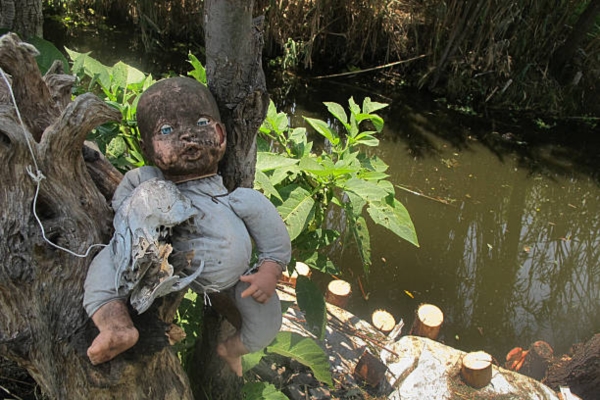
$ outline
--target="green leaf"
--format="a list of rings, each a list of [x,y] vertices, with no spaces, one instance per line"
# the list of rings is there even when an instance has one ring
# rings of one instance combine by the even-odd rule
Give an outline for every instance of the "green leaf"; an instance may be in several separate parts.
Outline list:
[[[112,72],[111,68],[106,66],[89,56],[90,52],[86,53],[79,53],[65,47],[65,49],[73,61],[73,72],[78,74],[81,70],[87,76],[98,81],[104,90],[109,90],[111,86],[111,76]]]
[[[288,400],[289,398],[284,394],[278,390],[273,384],[265,382],[248,382],[244,384],[241,390],[244,399],[253,400]]]
[[[368,97],[367,97],[363,100],[362,111],[365,113],[369,114],[384,108],[388,106],[388,104],[384,103],[374,102]]]
[[[109,158],[116,158],[124,154],[127,150],[127,146],[125,140],[121,136],[117,136],[110,141],[106,149],[106,156]]]
[[[358,178],[352,178],[345,182],[341,186],[345,191],[349,191],[354,193],[368,201],[380,201],[384,199],[389,193],[383,188],[379,186],[376,182],[363,180]]]
[[[346,113],[344,109],[340,104],[333,102],[324,102],[329,112],[345,126],[348,124],[348,119]]]
[[[283,169],[287,169],[287,167],[298,164],[299,160],[287,157],[276,153],[258,152],[257,157],[256,169],[262,171],[266,171],[283,168]]]
[[[304,276],[298,276],[296,283],[296,294],[298,305],[302,311],[304,311],[308,328],[312,333],[316,335],[318,339],[323,340],[326,332],[327,317],[325,300],[320,290],[311,280]]]
[[[366,221],[362,216],[358,216],[357,218],[349,220],[350,230],[356,242],[360,257],[363,264],[363,269],[368,279],[370,269],[371,261],[371,255],[370,236],[366,222]]]
[[[31,44],[41,53],[35,58],[42,75],[44,75],[52,65],[55,60],[59,60],[62,64],[65,74],[69,74],[69,64],[66,58],[54,44],[35,35],[27,40]]]
[[[314,217],[315,209],[314,211],[315,203],[310,193],[302,187],[296,186],[292,186],[292,190],[291,190],[282,204],[277,207],[280,214],[287,227],[291,240],[293,240],[300,235]]]
[[[267,175],[258,168],[255,173],[255,180],[254,185],[255,189],[260,190],[264,193],[267,198],[274,197],[281,201],[283,201],[280,194],[272,183]]]
[[[336,132],[327,125],[327,123],[321,120],[305,117],[304,118],[317,132],[331,142],[335,147],[340,141],[340,140]]]
[[[367,210],[374,222],[387,228],[401,238],[406,240],[419,248],[418,240],[413,223],[407,210],[398,200],[394,199],[392,205],[384,202],[378,203],[371,203]]]
[[[189,51],[188,56],[188,61],[192,66],[194,70],[188,72],[187,74],[205,85],[207,84],[206,71],[204,67],[197,57]]]
[[[130,85],[142,83],[146,78],[143,72],[120,61],[112,67],[113,79],[112,84],[124,89],[129,87]]]
[[[299,334],[292,332],[280,332],[272,345],[268,346],[267,351],[282,355],[287,356],[297,361],[311,369],[316,379],[328,385],[333,386],[330,370],[330,364],[326,354],[313,339],[300,336]]]
[[[258,365],[261,360],[265,355],[265,353],[264,349],[255,352],[243,355],[242,358],[242,367],[244,372],[248,372],[249,371],[257,365]]]

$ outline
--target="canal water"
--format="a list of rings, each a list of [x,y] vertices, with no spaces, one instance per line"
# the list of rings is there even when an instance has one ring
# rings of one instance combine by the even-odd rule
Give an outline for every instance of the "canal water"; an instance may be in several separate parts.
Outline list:
[[[501,362],[512,347],[527,347],[536,340],[546,340],[561,355],[574,343],[587,340],[600,329],[600,191],[598,176],[598,140],[587,126],[578,124],[552,126],[552,121],[514,120],[506,116],[473,116],[416,92],[401,90],[383,95],[351,85],[351,79],[337,82],[310,81],[302,87],[280,93],[274,89],[274,97],[280,108],[292,114],[292,125],[303,125],[302,115],[328,119],[323,101],[334,101],[346,105],[351,95],[359,105],[365,96],[391,105],[380,113],[386,121],[379,148],[368,150],[389,164],[390,181],[398,186],[397,197],[408,209],[416,228],[420,244],[418,248],[399,239],[383,228],[370,225],[373,264],[369,278],[364,277],[357,251],[350,246],[332,255],[354,290],[348,309],[368,320],[375,309],[386,309],[398,320],[402,317],[409,329],[416,309],[422,303],[436,304],[443,312],[445,318],[440,340],[463,351],[486,350]]]
[[[410,245],[382,228],[370,226],[373,264],[370,276],[365,278],[356,250],[350,246],[331,254],[354,289],[348,309],[368,321],[374,309],[385,309],[410,326],[416,309],[421,302],[435,304],[443,311],[445,319],[439,340],[464,351],[485,350],[502,362],[506,353],[515,346],[527,347],[536,340],[548,341],[558,353],[566,352],[572,344],[588,339],[600,330],[600,191],[598,175],[600,141],[588,126],[580,122],[554,126],[551,120],[517,120],[507,116],[474,116],[417,92],[401,89],[388,90],[386,94],[375,88],[365,89],[353,84],[355,77],[336,80],[315,80],[293,85],[271,84],[269,89],[279,109],[288,113],[294,127],[304,125],[303,116],[328,119],[323,101],[333,101],[345,105],[351,96],[360,104],[365,96],[391,105],[380,113],[386,121],[379,148],[367,150],[389,164],[390,181],[399,186],[396,196],[408,209],[417,230],[420,247]],[[147,72],[153,66],[155,75],[185,66],[187,50],[163,63],[164,70],[139,47],[123,47],[125,41],[92,35],[71,35],[54,40],[80,52],[92,51],[92,56],[109,65],[120,59]]]

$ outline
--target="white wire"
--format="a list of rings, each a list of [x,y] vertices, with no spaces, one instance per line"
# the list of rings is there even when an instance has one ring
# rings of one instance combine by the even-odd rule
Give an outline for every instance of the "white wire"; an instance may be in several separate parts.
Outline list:
[[[106,244],[94,244],[90,245],[84,254],[79,254],[58,245],[49,240],[46,236],[45,230],[41,221],[37,214],[36,209],[37,200],[41,184],[41,182],[45,177],[39,168],[29,139],[25,125],[23,121],[11,86],[2,68],[0,66],[0,73],[7,86],[13,103],[15,108],[18,119],[22,128],[25,139],[35,166],[35,174],[30,166],[26,167],[27,172],[36,183],[37,185],[33,202],[33,214],[41,229],[43,239],[48,243],[54,247],[77,257],[84,258],[88,256],[93,247],[106,247]]]

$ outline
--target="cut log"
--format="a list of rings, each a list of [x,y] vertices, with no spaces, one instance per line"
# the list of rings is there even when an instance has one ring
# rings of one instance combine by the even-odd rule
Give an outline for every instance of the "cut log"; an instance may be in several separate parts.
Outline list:
[[[439,334],[443,321],[443,313],[437,306],[429,304],[421,304],[417,311],[416,316],[411,329],[410,334],[416,336],[427,337],[433,340],[436,340]]]
[[[461,377],[466,384],[477,389],[484,387],[490,383],[492,376],[492,356],[482,351],[472,352],[467,354],[463,357],[461,369]]]
[[[529,350],[525,354],[522,364],[518,366],[517,371],[536,380],[542,380],[546,375],[549,365],[553,358],[553,349],[549,344],[543,341],[536,341],[531,345]]]
[[[377,329],[386,334],[392,331],[396,324],[394,317],[388,312],[379,308],[378,310],[374,311],[372,315],[372,323]]]
[[[291,275],[286,268],[281,277],[281,282],[288,284],[293,287],[295,287],[298,276],[310,277],[311,273],[311,269],[307,264],[300,262],[296,262],[294,269]]]
[[[387,367],[380,359],[374,356],[366,350],[365,350],[356,365],[354,372],[355,378],[359,379],[374,387],[378,386],[384,377]]]
[[[327,292],[326,297],[327,302],[341,308],[345,308],[351,294],[351,285],[347,282],[343,280],[334,280],[329,283]]]

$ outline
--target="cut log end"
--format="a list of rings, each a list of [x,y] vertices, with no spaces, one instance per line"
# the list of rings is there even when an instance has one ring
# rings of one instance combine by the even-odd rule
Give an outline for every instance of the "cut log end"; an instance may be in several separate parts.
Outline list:
[[[294,269],[291,275],[286,268],[281,277],[281,282],[289,285],[295,288],[297,278],[300,276],[310,277],[311,273],[311,269],[307,264],[300,262],[296,262]]]
[[[365,351],[355,366],[354,376],[370,385],[370,386],[375,387],[383,380],[387,367],[381,360],[371,354],[367,351]]]
[[[373,312],[372,316],[372,320],[373,326],[382,332],[387,334],[392,331],[396,324],[394,317],[388,312],[380,309]]]
[[[416,315],[410,334],[417,336],[427,337],[433,340],[436,340],[439,334],[443,321],[443,313],[437,306],[429,304],[422,304],[418,309]]]
[[[472,352],[467,354],[463,357],[461,369],[461,377],[466,384],[477,389],[484,387],[490,383],[492,376],[492,356],[482,351]]]
[[[334,280],[329,283],[327,292],[326,297],[326,301],[331,304],[337,306],[341,308],[345,308],[351,294],[351,284],[343,280]]]

